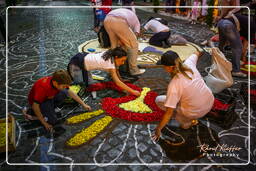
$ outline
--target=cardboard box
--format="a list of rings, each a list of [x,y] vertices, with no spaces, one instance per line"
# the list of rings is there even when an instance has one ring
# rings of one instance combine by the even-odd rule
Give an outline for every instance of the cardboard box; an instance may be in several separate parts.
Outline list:
[[[14,151],[16,148],[16,126],[15,119],[12,115],[8,115],[8,152]],[[6,152],[6,120],[5,118],[1,119],[0,120],[0,149],[0,153],[5,152]]]

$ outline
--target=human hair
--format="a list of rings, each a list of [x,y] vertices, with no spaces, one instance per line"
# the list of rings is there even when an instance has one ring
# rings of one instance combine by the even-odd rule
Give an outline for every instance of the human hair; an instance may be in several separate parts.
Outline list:
[[[72,82],[71,78],[67,71],[63,70],[57,70],[59,71],[55,71],[52,76],[52,80],[55,81],[60,85],[65,85],[63,84],[67,85],[70,85]]]
[[[114,64],[114,57],[121,58],[119,57],[127,56],[127,52],[125,50],[120,47],[115,47],[117,48],[107,50],[104,54],[103,52],[102,58],[106,61],[110,59],[112,64],[113,62]]]
[[[194,73],[191,69],[184,65],[180,58],[176,58],[174,62],[175,63],[175,67],[173,71],[172,73],[171,71],[171,76],[173,77],[177,75],[179,73],[183,74],[185,77],[191,80],[193,79],[184,71],[192,72],[190,73],[194,74]]]

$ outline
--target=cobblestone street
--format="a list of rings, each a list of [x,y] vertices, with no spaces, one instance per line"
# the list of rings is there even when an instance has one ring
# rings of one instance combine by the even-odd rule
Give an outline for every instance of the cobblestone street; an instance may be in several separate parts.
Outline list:
[[[93,10],[89,8],[19,8],[15,9],[16,14],[8,16],[8,29],[9,37],[13,42],[9,44],[8,55],[7,59],[5,47],[0,47],[0,80],[0,118],[4,117],[6,102],[5,80],[6,76],[6,61],[8,72],[8,112],[16,118],[17,146],[16,151],[9,154],[8,158],[9,166],[5,161],[5,155],[1,153],[0,162],[0,170],[32,170],[37,171],[72,170],[76,171],[89,170],[133,171],[146,170],[169,170],[196,171],[200,170],[220,171],[236,171],[240,170],[253,171],[256,166],[256,112],[251,110],[250,118],[248,112],[248,108],[240,94],[241,85],[249,80],[234,78],[234,85],[226,91],[236,97],[236,105],[234,113],[220,122],[213,121],[206,117],[201,119],[198,125],[187,130],[177,128],[175,131],[170,124],[163,132],[164,138],[177,141],[183,140],[186,142],[181,146],[173,146],[163,139],[156,143],[151,138],[157,123],[142,124],[130,122],[115,118],[110,124],[107,130],[86,144],[76,149],[67,149],[64,144],[70,137],[84,128],[88,127],[105,115],[104,113],[80,124],[74,125],[68,125],[64,123],[66,118],[84,112],[82,108],[76,104],[64,106],[61,110],[61,125],[66,131],[59,137],[49,133],[45,133],[43,128],[37,123],[29,123],[23,119],[21,110],[27,103],[27,95],[33,83],[43,76],[49,75],[58,69],[66,69],[70,58],[78,52],[78,46],[86,41],[97,38],[97,34],[93,30]],[[171,17],[153,13],[151,9],[136,9],[136,13],[143,23],[151,16],[164,18],[168,21],[171,32],[183,35],[187,40],[198,45],[203,41],[208,39],[215,34],[207,26],[198,24],[192,25],[185,20],[179,20]],[[170,77],[162,68],[147,68],[146,72],[132,83],[140,87],[148,87],[159,94],[165,94]],[[203,144],[208,144],[212,146],[219,144],[226,144],[240,147],[242,149],[237,152],[239,156],[226,157],[204,156],[198,153],[198,147]],[[90,1],[51,1],[45,0],[36,2],[32,1],[22,2],[22,6],[90,6]],[[101,108],[100,101],[106,97],[120,97],[118,93],[112,90],[104,90],[97,93],[96,100],[86,93],[83,97],[86,102],[93,107],[93,111]],[[211,55],[205,52],[198,62],[197,66],[202,76],[206,75],[205,68],[211,65]],[[103,71],[96,71],[92,74],[103,76],[109,81],[110,77]],[[44,165],[38,166],[39,163],[59,163],[59,165]],[[255,78],[250,83],[256,84]],[[247,129],[251,123],[250,131]],[[246,164],[250,157],[250,163]]]

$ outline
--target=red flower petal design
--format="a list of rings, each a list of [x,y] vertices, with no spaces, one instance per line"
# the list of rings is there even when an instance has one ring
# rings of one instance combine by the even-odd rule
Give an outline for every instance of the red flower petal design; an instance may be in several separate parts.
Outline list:
[[[105,110],[106,114],[116,118],[118,118],[129,121],[140,122],[149,122],[160,121],[164,113],[164,111],[158,108],[158,107],[155,102],[155,99],[158,93],[151,91],[149,92],[148,92],[144,100],[144,103],[150,107],[152,111],[151,113],[138,113],[130,111],[125,110],[119,107],[119,104],[128,102],[136,99],[137,97],[133,95],[130,95],[118,98],[113,98],[109,97],[102,99],[102,109]],[[109,89],[113,89],[120,92],[123,90],[117,86],[114,82],[105,82],[103,83],[98,83],[91,85],[88,89],[88,91],[97,91],[108,88]],[[141,91],[142,89],[133,84],[127,83],[126,85],[136,90]]]

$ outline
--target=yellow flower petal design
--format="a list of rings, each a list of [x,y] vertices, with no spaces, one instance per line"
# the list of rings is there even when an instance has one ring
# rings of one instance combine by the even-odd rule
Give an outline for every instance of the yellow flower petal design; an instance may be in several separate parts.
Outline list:
[[[77,94],[80,90],[81,88],[81,86],[79,85],[73,85],[68,88],[73,91],[73,92]]]
[[[100,109],[101,110],[92,111],[94,112],[88,112],[74,116],[67,119],[66,122],[68,124],[74,124],[79,123],[86,120],[91,118],[95,116],[97,116],[103,113],[104,111]]]
[[[132,101],[128,101],[130,102],[120,104],[119,107],[125,110],[134,112],[138,113],[136,112],[143,113],[150,113],[153,111],[144,103],[144,99],[147,94],[150,90],[150,88],[144,87],[142,91],[140,96],[134,100]]]
[[[92,74],[92,79],[97,80],[104,80],[105,78],[101,76],[95,75]]]
[[[245,65],[244,67],[246,68],[241,68],[241,70],[248,71],[249,71],[249,67],[251,72],[256,72],[256,65]]]
[[[106,116],[96,121],[88,127],[83,129],[82,131],[78,133],[67,141],[65,145],[73,147],[81,145],[85,143],[93,138],[99,133],[104,130],[105,127],[109,125],[109,123],[112,121],[112,117],[108,116]]]
[[[3,122],[1,123],[0,124],[0,146],[5,146],[6,144],[6,124],[7,123]],[[12,126],[11,123],[8,123],[8,136],[12,135],[11,134],[11,130]]]

